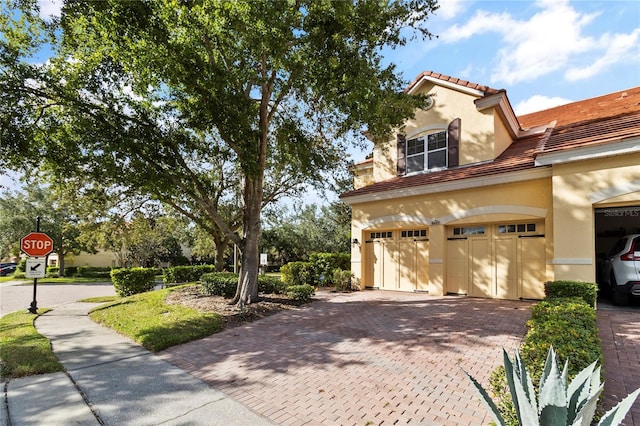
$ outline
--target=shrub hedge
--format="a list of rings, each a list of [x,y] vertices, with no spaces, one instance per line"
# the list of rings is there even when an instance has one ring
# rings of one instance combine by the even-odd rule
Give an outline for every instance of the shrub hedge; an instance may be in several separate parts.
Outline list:
[[[351,264],[351,257],[350,253],[312,253],[309,258],[309,262],[311,263],[317,278],[317,282],[322,285],[327,286],[335,285],[334,278],[334,272],[336,269],[343,270],[350,270]]]
[[[166,284],[193,282],[199,281],[202,275],[206,273],[211,273],[215,272],[215,265],[194,265],[192,266],[177,266],[169,268],[165,268],[163,271],[163,282]]]
[[[315,289],[312,285],[304,284],[302,285],[295,285],[287,287],[287,296],[293,300],[304,302],[309,302],[315,293]]]
[[[307,284],[312,286],[316,286],[318,282],[318,279],[312,263],[308,262],[296,261],[298,262],[291,262],[282,266],[281,273],[282,281],[289,286],[302,285]]]
[[[569,360],[569,378],[572,379],[576,374],[595,361],[603,366],[603,358],[596,321],[595,303],[597,291],[597,284],[572,281],[557,281],[545,283],[546,299],[533,306],[531,310],[531,318],[527,323],[528,331],[519,349],[522,360],[527,365],[533,381],[537,385],[542,374],[549,347],[553,347],[562,362]],[[518,424],[508,391],[503,367],[499,367],[492,372],[490,384],[498,402],[498,406],[508,425]],[[604,377],[604,369],[600,373]]]
[[[154,278],[156,273],[156,268],[123,268],[121,269],[112,269],[110,275],[116,292],[119,296],[124,297],[153,290],[155,286]]]
[[[108,267],[102,267],[82,266],[78,266],[76,272],[75,276],[79,277],[98,278],[108,278],[113,275],[111,275],[112,268]]]
[[[209,273],[201,275],[200,282],[203,294],[223,296],[223,297],[230,298],[234,296],[236,291],[239,277],[238,274],[222,272],[223,273]],[[258,275],[258,292],[264,294],[285,294],[287,285],[281,281],[278,277],[263,275]]]
[[[561,298],[580,297],[590,306],[594,308],[596,305],[598,286],[596,283],[583,282],[579,281],[570,281],[561,281],[545,282],[545,294],[547,299],[552,298]]]

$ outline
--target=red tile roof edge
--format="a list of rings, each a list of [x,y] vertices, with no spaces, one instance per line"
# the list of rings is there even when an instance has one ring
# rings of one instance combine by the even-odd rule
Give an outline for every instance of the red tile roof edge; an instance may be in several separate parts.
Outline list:
[[[423,71],[413,80],[405,90],[404,93],[408,93],[410,91],[425,77],[431,77],[435,79],[450,83],[455,84],[472,89],[482,91],[486,95],[495,94],[506,90],[502,89],[495,89],[485,85],[482,85],[465,80],[431,71]]]

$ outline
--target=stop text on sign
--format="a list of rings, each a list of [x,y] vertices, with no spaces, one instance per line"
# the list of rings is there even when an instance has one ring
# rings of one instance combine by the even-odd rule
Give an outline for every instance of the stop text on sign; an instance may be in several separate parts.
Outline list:
[[[32,232],[23,237],[20,242],[20,249],[29,256],[34,257],[39,257],[48,255],[53,249],[53,240],[46,234],[38,232]]]
[[[50,241],[34,240],[24,240],[23,242],[23,246],[25,250],[30,250],[34,249],[40,251],[50,249],[52,249],[52,242]]]

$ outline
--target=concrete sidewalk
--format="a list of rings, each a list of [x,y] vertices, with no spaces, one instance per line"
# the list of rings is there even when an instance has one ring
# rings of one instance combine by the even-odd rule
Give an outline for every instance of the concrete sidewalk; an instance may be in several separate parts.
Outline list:
[[[130,425],[179,425],[267,425],[271,422],[182,370],[170,364],[126,338],[89,320],[87,313],[95,304],[73,303],[61,306],[37,319],[35,328],[50,340],[55,354],[67,372],[34,376],[12,380],[4,385],[1,423],[11,425]]]

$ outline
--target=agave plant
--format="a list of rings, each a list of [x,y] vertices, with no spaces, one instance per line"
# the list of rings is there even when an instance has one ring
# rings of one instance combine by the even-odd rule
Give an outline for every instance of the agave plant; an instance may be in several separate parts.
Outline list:
[[[558,360],[554,350],[550,347],[540,382],[538,398],[536,398],[534,387],[529,374],[517,350],[513,362],[503,349],[505,372],[512,400],[516,411],[519,424],[523,426],[590,426],[596,411],[598,398],[604,387],[600,380],[600,369],[595,362],[583,370],[569,383],[567,361],[561,372],[558,366]],[[637,389],[604,415],[598,424],[604,426],[619,425],[640,393],[640,389]],[[475,379],[465,372],[488,407],[496,424],[507,426],[497,406],[485,390]]]

